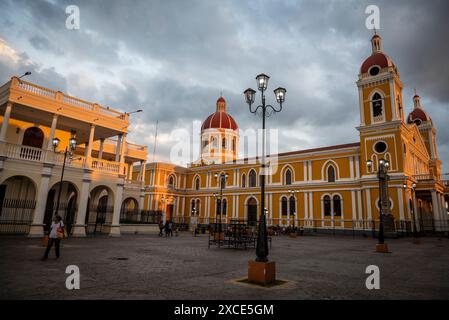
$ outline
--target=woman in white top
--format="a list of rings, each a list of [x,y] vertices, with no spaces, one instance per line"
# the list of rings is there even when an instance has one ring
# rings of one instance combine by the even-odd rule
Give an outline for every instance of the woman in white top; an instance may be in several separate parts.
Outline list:
[[[59,258],[60,254],[60,238],[58,238],[58,233],[63,234],[63,232],[64,224],[60,215],[55,215],[51,226],[51,230],[49,235],[48,244],[43,258],[42,259],[43,261],[47,259],[52,246],[55,244],[55,250],[56,258]]]

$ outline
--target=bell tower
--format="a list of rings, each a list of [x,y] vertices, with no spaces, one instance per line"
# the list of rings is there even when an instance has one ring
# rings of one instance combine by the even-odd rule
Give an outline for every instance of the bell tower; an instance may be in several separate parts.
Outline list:
[[[373,174],[377,169],[378,160],[383,159],[388,160],[390,164],[390,171],[401,170],[401,162],[397,156],[400,137],[397,133],[401,130],[404,123],[404,116],[402,91],[403,85],[401,81],[399,73],[391,58],[383,52],[382,43],[382,38],[376,33],[371,39],[371,54],[362,64],[357,83],[359,95],[360,125],[357,129],[360,131],[361,148],[362,152],[361,159],[361,164],[366,163],[366,160],[371,160],[374,164],[371,169],[362,165],[362,174]]]

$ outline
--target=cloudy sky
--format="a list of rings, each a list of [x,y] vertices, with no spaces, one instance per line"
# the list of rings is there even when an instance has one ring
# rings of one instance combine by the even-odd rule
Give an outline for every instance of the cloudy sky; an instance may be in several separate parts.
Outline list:
[[[243,99],[242,90],[255,86],[254,76],[262,72],[271,76],[270,87],[285,86],[288,91],[284,111],[268,119],[268,127],[279,129],[279,151],[289,151],[358,141],[358,133],[355,128],[359,123],[357,88],[355,84],[361,63],[371,52],[369,40],[373,33],[365,27],[365,8],[371,4],[379,6],[384,51],[396,62],[405,86],[404,95],[406,113],[412,110],[413,88],[417,88],[424,106],[435,122],[438,132],[439,149],[445,172],[449,172],[449,128],[447,124],[449,103],[449,43],[448,0],[411,1],[310,0],[306,1],[180,0],[114,1],[0,0],[0,83],[29,70],[34,73],[26,80],[124,111],[131,111],[142,106],[145,112],[133,116],[129,140],[149,146],[151,152],[154,144],[155,123],[159,120],[159,135],[156,160],[168,160],[171,148],[176,142],[172,133],[175,128],[191,128],[194,121],[202,121],[215,110],[215,102],[221,91],[228,102],[228,110],[243,130],[260,126],[260,119],[249,113]],[[73,4],[80,8],[80,30],[70,30],[65,27],[66,7]]]

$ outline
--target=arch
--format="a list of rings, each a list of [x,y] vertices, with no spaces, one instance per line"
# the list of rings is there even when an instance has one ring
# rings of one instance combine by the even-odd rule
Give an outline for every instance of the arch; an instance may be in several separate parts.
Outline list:
[[[55,183],[49,190],[47,197],[46,207],[44,217],[44,230],[49,231],[52,221],[53,216],[57,214],[61,216],[66,226],[68,234],[70,234],[73,225],[75,221],[75,217],[77,212],[79,190],[75,184],[69,181],[63,180],[65,181]]]
[[[121,205],[120,216],[120,223],[122,223],[133,222],[138,221],[139,207],[138,202],[135,198],[131,197],[127,197],[122,203]]]
[[[112,223],[112,219],[114,202],[114,193],[111,188],[105,185],[98,185],[93,187],[90,193],[89,203],[86,215],[87,232],[92,233],[103,232],[103,226],[107,224]]]
[[[334,182],[340,178],[339,170],[339,166],[338,165],[335,161],[331,160],[328,160],[323,164],[322,169],[322,179],[323,181]],[[333,178],[330,174],[332,175],[333,172]],[[331,169],[328,168],[333,168]]]
[[[222,209],[222,215],[226,216],[227,214],[227,199],[225,198],[223,198]]]
[[[385,108],[384,99],[385,95],[381,90],[377,89],[372,92],[371,92],[369,97],[370,105],[371,118],[373,123],[379,122],[383,122],[385,119]]]
[[[245,200],[246,206],[245,204],[246,210],[246,214],[247,220],[249,225],[255,226],[257,222],[258,202],[257,198],[253,197],[254,196],[250,196]]]
[[[250,188],[253,187],[257,187],[257,175],[255,170],[253,169],[251,169],[248,175],[248,185]]]
[[[176,188],[177,182],[177,178],[176,174],[173,173],[169,175],[167,181],[167,187],[170,188]]]
[[[288,214],[288,200],[286,196],[282,196],[281,199],[281,215],[283,216],[287,216]]]
[[[342,214],[342,204],[341,202],[342,200],[340,195],[334,195],[332,199],[333,211],[333,215],[336,216],[341,216]]]
[[[242,188],[246,188],[246,175],[244,172],[241,177],[241,186]]]
[[[227,141],[226,137],[223,137],[222,140],[222,149],[225,150],[227,149]]]
[[[201,186],[201,178],[197,173],[194,177],[192,187],[192,189],[199,190]]]
[[[292,166],[288,164],[282,168],[282,181],[284,185],[292,185],[295,180],[295,172]]]
[[[329,165],[327,169],[327,181],[330,182],[335,182],[336,178],[335,175],[336,175],[334,166],[330,165]]]
[[[290,196],[289,201],[289,213],[292,215],[296,214],[296,198],[294,196]]]
[[[332,206],[331,199],[330,195],[325,195],[322,197],[323,209],[323,215],[326,216],[331,216],[332,212]]]
[[[28,177],[19,175],[20,176],[11,176],[4,180],[0,186],[0,233],[12,233],[23,234],[29,232],[29,227],[33,220],[33,214],[36,203],[36,193],[37,189],[33,180]],[[4,222],[8,229],[2,227]]]
[[[201,211],[201,201],[200,199],[196,199],[195,204],[196,214],[199,215],[200,215]]]
[[[24,132],[22,141],[22,145],[41,149],[43,145],[44,141],[44,132],[39,128],[35,126],[27,128]]]

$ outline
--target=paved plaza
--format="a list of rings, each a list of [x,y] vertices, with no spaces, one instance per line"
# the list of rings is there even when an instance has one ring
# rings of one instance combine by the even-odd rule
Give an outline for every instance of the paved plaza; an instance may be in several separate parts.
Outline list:
[[[374,253],[376,240],[371,238],[324,235],[293,238],[282,236],[274,238],[270,259],[277,261],[277,278],[289,281],[284,285],[268,289],[241,284],[234,281],[246,277],[248,259],[254,259],[255,253],[254,249],[242,250],[207,248],[207,234],[195,238],[189,233],[181,233],[178,237],[166,238],[155,235],[141,236],[123,236],[119,238],[99,237],[64,240],[61,259],[55,260],[54,251],[46,262],[39,261],[44,249],[40,244],[40,240],[21,237],[0,237],[0,299],[7,299],[449,299],[449,238],[423,238],[421,245],[413,245],[411,239],[388,239],[391,254]],[[67,265],[78,265],[81,275],[81,290],[67,290],[65,286]],[[380,290],[367,290],[365,286],[367,265],[377,265],[380,269]]]

